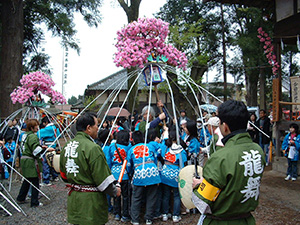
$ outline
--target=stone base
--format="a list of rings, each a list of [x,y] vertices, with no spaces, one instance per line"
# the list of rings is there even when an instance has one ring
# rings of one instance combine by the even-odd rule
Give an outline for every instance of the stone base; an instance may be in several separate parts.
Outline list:
[[[288,166],[287,158],[285,157],[276,157],[276,155],[273,159],[272,166],[272,170],[273,170],[280,173],[286,174]],[[298,162],[298,175],[300,175],[300,165]]]

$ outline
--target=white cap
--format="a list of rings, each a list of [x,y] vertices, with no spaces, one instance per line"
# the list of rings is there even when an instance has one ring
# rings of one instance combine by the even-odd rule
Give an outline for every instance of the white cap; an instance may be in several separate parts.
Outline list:
[[[182,121],[181,119],[180,125],[188,123],[187,122],[187,120],[183,119]]]
[[[205,122],[204,125],[210,125],[218,127],[220,123],[220,119],[217,117],[210,117],[206,124]]]

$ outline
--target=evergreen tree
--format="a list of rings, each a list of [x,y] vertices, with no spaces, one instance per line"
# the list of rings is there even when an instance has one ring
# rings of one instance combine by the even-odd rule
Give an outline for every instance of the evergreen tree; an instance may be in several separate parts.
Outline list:
[[[72,0],[68,1],[60,0],[55,1],[39,0],[12,0],[10,1],[1,1],[0,5],[1,9],[1,29],[2,33],[1,40],[1,61],[0,84],[0,116],[4,118],[21,106],[17,104],[13,105],[10,100],[10,94],[17,85],[19,85],[19,81],[24,72],[22,66],[23,58],[28,57],[33,57],[38,60],[33,63],[32,59],[26,61],[32,61],[26,68],[25,71],[29,69],[45,69],[45,63],[47,63],[48,57],[40,52],[38,50],[44,37],[43,30],[38,26],[42,23],[46,25],[48,30],[52,32],[53,36],[60,37],[63,46],[75,49],[79,52],[79,47],[75,35],[76,33],[74,21],[74,13],[81,13],[85,21],[91,26],[97,26],[101,19],[99,10],[102,0]]]

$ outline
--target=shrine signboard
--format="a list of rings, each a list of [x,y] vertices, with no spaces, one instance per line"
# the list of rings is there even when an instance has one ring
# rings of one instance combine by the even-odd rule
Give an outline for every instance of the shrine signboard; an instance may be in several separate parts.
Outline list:
[[[294,77],[290,77],[291,83],[291,88],[292,102],[295,103],[300,103],[300,77],[298,76],[292,76]],[[300,105],[293,105],[292,110],[294,112],[300,111]]]
[[[272,109],[273,117],[273,121],[279,121],[280,115],[280,109],[279,105],[280,95],[280,83],[279,78],[274,78],[273,81],[273,90],[272,94],[273,96],[273,100],[272,105],[273,105]]]

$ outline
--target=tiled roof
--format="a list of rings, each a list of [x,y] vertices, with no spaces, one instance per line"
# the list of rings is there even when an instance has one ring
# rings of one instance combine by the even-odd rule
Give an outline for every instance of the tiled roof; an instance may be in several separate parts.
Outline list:
[[[123,81],[127,80],[127,70],[125,69],[123,69],[107,77],[92,84],[87,86],[87,90],[104,90],[107,88],[109,89],[107,90],[112,90]],[[143,75],[140,75],[139,81],[139,89],[143,89],[141,88],[145,86],[145,83]],[[128,86],[127,82],[125,82],[121,89],[124,90],[128,90],[127,86]],[[115,85],[113,85],[111,84],[115,83]],[[108,86],[112,85],[111,86],[111,87]]]

